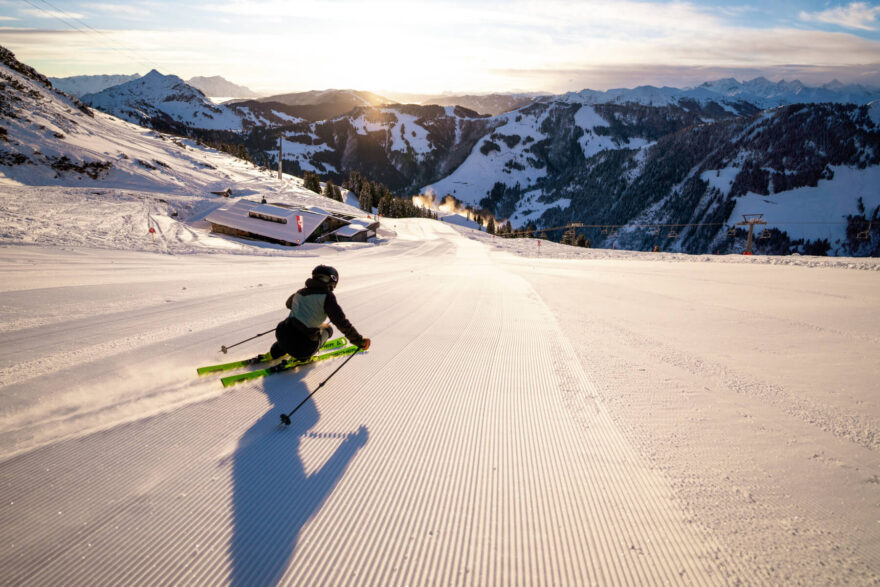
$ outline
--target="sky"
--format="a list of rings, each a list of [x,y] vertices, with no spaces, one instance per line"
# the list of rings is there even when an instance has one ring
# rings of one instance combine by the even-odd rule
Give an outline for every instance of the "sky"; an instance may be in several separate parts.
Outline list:
[[[18,59],[49,76],[146,73],[152,69],[184,78],[217,75],[264,93],[344,88],[382,92],[442,93],[537,92],[560,93],[585,89],[602,90],[643,85],[687,87],[730,76],[742,81],[763,76],[773,81],[798,79],[812,86],[834,81],[880,86],[880,1],[838,2],[820,0],[682,1],[538,0],[216,0],[212,2],[169,0],[134,0],[127,2],[64,0],[0,0],[0,44],[14,52]]]

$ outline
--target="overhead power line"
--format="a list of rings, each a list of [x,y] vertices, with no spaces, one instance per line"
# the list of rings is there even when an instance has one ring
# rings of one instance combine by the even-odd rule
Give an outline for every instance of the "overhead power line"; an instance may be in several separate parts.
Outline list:
[[[532,230],[532,232],[548,232],[560,230],[567,230],[573,227],[580,228],[588,228],[604,230],[608,230],[625,228],[630,229],[682,229],[690,227],[732,227],[736,223],[728,222],[718,222],[714,223],[664,223],[642,224],[592,224],[574,223],[550,227],[539,227]],[[819,225],[845,225],[849,222],[841,221],[773,221],[768,224],[774,226]],[[871,226],[873,221],[863,220],[853,220],[851,224],[858,225]],[[528,230],[518,230],[506,234],[512,235],[527,234]]]
[[[152,69],[161,69],[159,66],[145,59],[131,48],[118,45],[118,41],[106,33],[95,29],[77,17],[56,6],[47,0],[37,0],[52,10],[48,10],[31,0],[22,0],[27,4],[47,15],[63,23],[70,28],[79,32],[97,37],[103,40],[102,46],[124,55],[129,59],[142,66],[148,71]]]

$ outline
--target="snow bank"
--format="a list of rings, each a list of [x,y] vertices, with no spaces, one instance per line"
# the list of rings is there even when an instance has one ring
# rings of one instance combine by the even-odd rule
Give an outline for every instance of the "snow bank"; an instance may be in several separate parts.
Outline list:
[[[749,264],[880,271],[880,258],[822,257],[799,255],[778,256],[762,255],[746,256],[737,254],[725,255],[694,255],[666,252],[654,252],[584,248],[566,245],[540,239],[510,239],[497,237],[478,231],[459,228],[462,233],[469,238],[488,245],[493,253],[510,255],[538,260],[630,261],[670,263],[726,263]]]

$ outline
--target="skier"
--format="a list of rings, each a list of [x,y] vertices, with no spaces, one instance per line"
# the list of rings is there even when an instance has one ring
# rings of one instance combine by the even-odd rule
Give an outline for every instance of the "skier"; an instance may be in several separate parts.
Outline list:
[[[305,281],[305,287],[292,294],[286,301],[286,307],[290,309],[290,315],[276,326],[276,341],[272,346],[270,352],[272,358],[276,359],[288,354],[296,360],[307,360],[316,353],[321,346],[331,338],[334,329],[324,321],[328,318],[348,339],[352,344],[365,350],[369,349],[371,341],[360,334],[346,317],[333,292],[339,280],[338,272],[332,267],[324,265],[314,267],[311,277]]]

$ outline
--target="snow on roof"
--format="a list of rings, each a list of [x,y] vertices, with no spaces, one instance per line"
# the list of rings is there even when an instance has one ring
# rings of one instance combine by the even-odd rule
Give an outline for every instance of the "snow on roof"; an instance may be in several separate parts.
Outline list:
[[[360,232],[369,230],[367,226],[357,223],[352,223],[338,229],[334,232],[340,236],[345,237],[352,237]]]
[[[222,207],[208,215],[206,220],[211,223],[289,243],[304,242],[327,217],[326,213],[318,213],[306,210],[259,203],[248,200],[240,200],[229,206]]]

